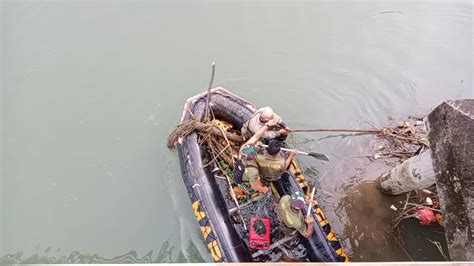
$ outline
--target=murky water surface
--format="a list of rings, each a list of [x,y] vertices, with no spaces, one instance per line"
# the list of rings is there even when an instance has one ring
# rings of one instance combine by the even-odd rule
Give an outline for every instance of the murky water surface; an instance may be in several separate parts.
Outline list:
[[[176,151],[169,151],[165,145],[165,138],[177,123],[186,99],[206,89],[212,60],[217,62],[216,85],[225,87],[260,106],[271,105],[294,128],[384,126],[409,114],[427,111],[445,99],[473,97],[472,76],[472,1],[317,1],[310,2],[180,1],[1,1],[1,133],[0,262],[188,262],[211,261],[204,246],[181,179]],[[372,164],[359,156],[370,152],[371,136],[308,133],[292,136],[300,150],[316,151],[327,154],[332,159],[328,164],[300,157],[304,171],[317,185],[320,202],[340,238],[354,261],[386,261],[407,259],[386,236],[387,226],[394,214],[388,207],[399,200],[381,195],[372,183],[383,169],[384,163]],[[431,251],[417,260],[441,259]],[[424,246],[430,243],[414,240],[409,243]]]

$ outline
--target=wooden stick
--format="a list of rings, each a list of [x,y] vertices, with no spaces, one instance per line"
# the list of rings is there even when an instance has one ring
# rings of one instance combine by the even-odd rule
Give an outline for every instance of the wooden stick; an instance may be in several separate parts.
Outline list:
[[[214,156],[214,158],[209,162],[202,167],[205,168],[218,159],[219,156],[229,147],[230,147],[230,143],[228,143],[224,148],[220,150],[218,154]]]
[[[218,158],[225,150],[231,146],[229,140],[226,135],[226,132],[224,131],[220,128],[217,129],[219,129],[221,133],[224,137],[227,143],[227,145],[223,148],[220,151],[210,162],[203,166],[203,168],[207,167],[208,166]],[[232,163],[234,163],[233,160],[233,158],[230,159],[232,159]]]
[[[202,131],[208,131],[208,130],[214,135],[221,136],[219,137],[224,137],[224,136],[221,130],[216,126],[203,123],[196,120],[195,119],[194,125],[197,130]],[[242,143],[244,142],[244,139],[240,135],[228,132],[224,132],[227,139],[235,142]]]
[[[446,261],[450,260],[448,258],[443,251],[441,244],[437,241],[433,241],[429,239],[426,239],[430,242],[437,247],[437,248],[445,260]]]
[[[429,209],[431,210],[442,214],[442,211],[438,209],[433,208],[426,206],[418,204],[411,203],[407,203],[407,205],[409,205],[413,206],[417,208],[424,208]]]
[[[209,115],[209,111],[210,107],[209,106],[211,94],[211,90],[214,78],[215,72],[215,62],[212,62],[212,68],[211,77],[209,83],[207,95],[207,99],[205,109],[205,117],[203,118],[204,120],[208,119]]]
[[[363,133],[381,133],[382,131],[383,130],[375,129],[339,129],[327,128],[324,128],[320,129],[295,129],[290,131],[293,132],[344,132]]]
[[[420,143],[428,147],[429,147],[429,144],[426,142],[419,139],[410,138],[406,137],[399,136],[391,133],[389,132],[385,132],[383,133],[393,137],[405,140],[407,140]]]
[[[405,246],[405,245],[401,237],[399,228],[397,228],[399,246],[401,247],[403,251],[411,261],[415,261],[413,259],[408,252],[404,246]]]
[[[243,216],[241,211],[240,206],[237,199],[228,175],[224,170],[220,164],[217,164],[220,169],[226,178],[227,182],[228,182],[229,188],[231,191],[231,195],[238,210],[238,211],[240,214],[243,226],[246,231],[248,230],[246,224],[245,225],[245,220]]]

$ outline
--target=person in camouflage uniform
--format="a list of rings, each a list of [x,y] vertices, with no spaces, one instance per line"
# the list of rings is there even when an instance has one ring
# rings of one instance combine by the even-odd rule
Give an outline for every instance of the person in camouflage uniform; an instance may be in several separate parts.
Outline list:
[[[244,167],[244,171],[242,175],[242,181],[249,183],[252,188],[259,192],[265,193],[269,191],[269,188],[263,185],[260,180],[260,176],[258,167],[255,160],[257,153],[257,147],[253,144],[244,144],[240,151],[240,155]]]
[[[239,155],[243,165],[242,181],[249,182],[252,188],[260,192],[265,193],[269,191],[269,188],[263,185],[260,180],[260,172],[258,166],[256,162],[257,154],[257,148],[256,144],[261,136],[267,132],[268,128],[275,125],[277,120],[273,119],[264,124],[247,142],[243,144],[240,150]]]
[[[297,154],[297,150],[294,150],[286,156],[281,151],[282,142],[273,138],[269,143],[267,148],[259,151],[256,158],[256,162],[259,168],[260,173],[263,178],[265,182],[276,181],[280,179],[282,174],[288,169],[293,159]]]
[[[305,198],[302,192],[297,191],[291,195],[286,195],[281,198],[278,205],[277,210],[277,215],[281,223],[281,228],[285,233],[290,234],[298,232],[303,236],[307,238],[311,237],[314,231],[314,220],[311,215],[305,218],[303,213],[301,209],[305,206]]]

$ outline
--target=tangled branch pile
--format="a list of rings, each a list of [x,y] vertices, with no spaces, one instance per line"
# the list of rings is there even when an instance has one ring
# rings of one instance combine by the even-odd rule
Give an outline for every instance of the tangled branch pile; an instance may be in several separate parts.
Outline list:
[[[206,167],[215,162],[222,172],[227,178],[228,181],[230,177],[229,172],[231,168],[233,168],[238,148],[244,141],[244,140],[238,131],[231,132],[232,126],[229,124],[215,119],[214,114],[210,105],[211,95],[212,95],[211,90],[215,74],[215,64],[213,61],[212,66],[212,70],[207,93],[204,115],[202,121],[196,120],[192,112],[188,110],[190,113],[193,119],[182,121],[171,134],[167,137],[167,144],[168,148],[172,149],[180,139],[184,138],[193,132],[197,132],[198,136],[198,144],[202,146],[206,146],[209,153],[211,153],[211,159],[203,166]]]
[[[216,119],[210,122],[201,122],[194,119],[189,119],[191,120],[186,120],[180,123],[172,133],[168,136],[167,141],[167,145],[170,149],[174,148],[179,138],[183,138],[185,137],[194,131],[198,131],[198,134],[208,136],[212,135],[218,137],[225,138],[236,143],[242,144],[244,141],[242,137],[239,133],[224,131],[215,123]]]
[[[212,158],[203,166],[206,167],[215,162],[221,170],[223,174],[229,176],[231,172],[230,167],[234,167],[235,160],[240,144],[245,142],[239,132],[233,131],[229,125],[221,121],[215,119],[203,122],[193,119],[182,121],[176,128],[167,138],[167,145],[170,149],[174,148],[179,139],[185,137],[195,131],[198,135],[198,144],[206,147]]]
[[[425,225],[436,221],[442,226],[442,219],[439,201],[438,193],[435,185],[427,189],[419,190],[414,191],[415,195],[412,195],[412,192],[409,192],[406,199],[402,209],[399,212],[399,214],[395,220],[392,227],[396,228],[402,220],[410,218],[416,218],[420,220],[420,224]]]
[[[397,158],[402,161],[419,154],[430,146],[426,137],[426,132],[422,117],[411,117],[411,122],[403,121],[397,125],[383,128],[378,134],[378,137],[387,141],[376,148],[375,152],[374,159],[385,158]]]
[[[427,225],[436,222],[443,226],[443,218],[441,213],[438,194],[436,185],[430,186],[430,188],[409,192],[402,208],[398,210],[398,214],[391,227],[390,234],[394,240],[402,249],[407,256],[412,260],[413,260],[405,248],[405,244],[400,234],[400,230],[399,225],[403,220],[413,218],[418,219],[421,225]],[[441,247],[439,242],[428,239],[427,240],[437,247],[439,251],[446,260],[448,259]],[[414,195],[411,193],[414,192]]]

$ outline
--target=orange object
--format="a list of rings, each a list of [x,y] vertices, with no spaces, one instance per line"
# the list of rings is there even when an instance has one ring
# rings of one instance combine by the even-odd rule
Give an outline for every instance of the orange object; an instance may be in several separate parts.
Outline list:
[[[436,213],[436,219],[438,223],[442,226],[444,226],[443,223],[443,218],[441,214],[440,213]]]

